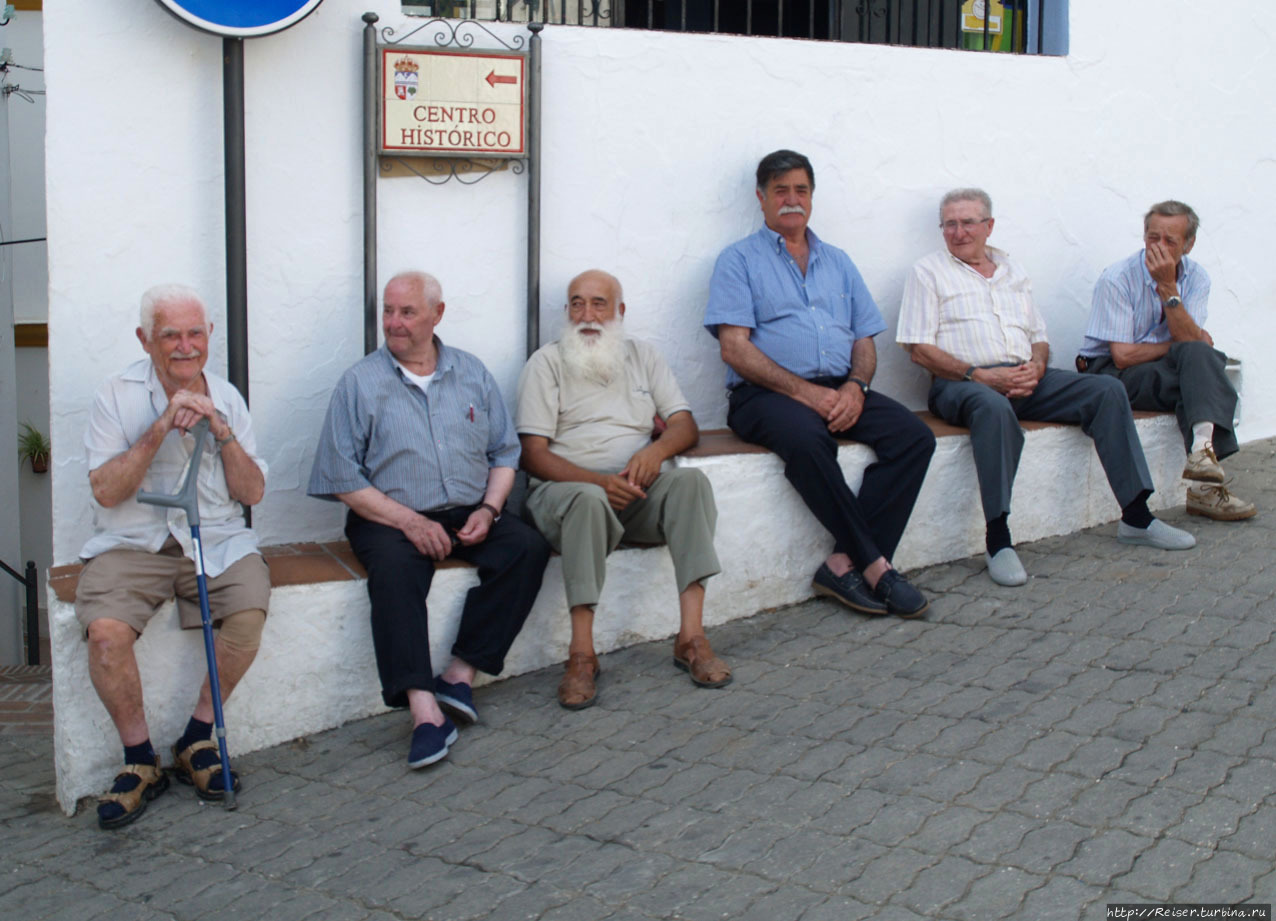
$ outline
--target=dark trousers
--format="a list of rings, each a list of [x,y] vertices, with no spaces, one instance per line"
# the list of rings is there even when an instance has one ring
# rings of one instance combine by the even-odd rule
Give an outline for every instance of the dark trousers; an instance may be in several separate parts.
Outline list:
[[[1012,489],[1024,441],[1019,419],[1077,424],[1092,438],[1115,497],[1122,508],[1141,496],[1151,495],[1153,484],[1133,421],[1129,401],[1118,381],[1049,367],[1030,396],[1010,399],[982,383],[934,379],[929,394],[930,411],[952,424],[968,427],[986,522],[1009,512]]]
[[[435,561],[420,553],[400,530],[369,521],[350,511],[345,530],[353,551],[367,572],[373,640],[384,703],[391,707],[406,707],[408,689],[434,690],[434,676],[430,656],[426,599],[435,570]],[[538,593],[551,549],[535,530],[515,516],[506,515],[493,525],[484,541],[471,547],[455,543],[450,556],[478,565],[479,584],[468,592],[452,654],[487,674],[498,674],[503,668],[505,656],[521,628]],[[462,527],[473,506],[427,514],[450,531]]]
[[[931,430],[913,413],[892,399],[872,391],[867,394],[861,415],[853,427],[836,435],[866,445],[876,453],[876,460],[866,468],[858,496],[850,490],[837,459],[838,443],[819,414],[789,397],[747,382],[733,389],[729,402],[728,425],[740,438],[765,446],[785,460],[785,475],[814,515],[835,539],[835,552],[846,553],[858,569],[862,570],[882,556],[890,560],[897,548],[923,482],[936,443]],[[816,378],[812,383],[835,388],[846,378]]]
[[[1183,436],[1186,450],[1190,452],[1193,440],[1192,425],[1205,422],[1213,423],[1215,429],[1212,441],[1216,456],[1221,459],[1238,451],[1238,443],[1233,429],[1237,395],[1225,373],[1226,355],[1203,341],[1174,342],[1167,354],[1159,359],[1120,369],[1107,357],[1090,359],[1087,371],[1117,377],[1124,385],[1133,409],[1145,411],[1173,411]]]

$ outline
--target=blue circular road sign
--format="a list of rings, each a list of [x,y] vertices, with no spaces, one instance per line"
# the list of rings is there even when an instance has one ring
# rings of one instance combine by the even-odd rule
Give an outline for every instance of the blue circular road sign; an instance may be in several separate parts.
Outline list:
[[[265,35],[286,29],[302,19],[320,4],[323,0],[157,0],[159,4],[177,17],[192,26],[219,35],[245,38]]]

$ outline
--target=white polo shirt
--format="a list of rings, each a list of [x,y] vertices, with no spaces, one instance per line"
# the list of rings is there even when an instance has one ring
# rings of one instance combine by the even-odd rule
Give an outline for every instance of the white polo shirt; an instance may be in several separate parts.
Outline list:
[[[169,402],[151,361],[147,356],[107,381],[96,393],[84,439],[89,471],[93,470],[132,447],[160,417]],[[258,551],[258,537],[244,522],[242,505],[230,497],[220,452],[210,436],[205,439],[205,455],[200,466],[198,496],[205,571],[210,578],[219,575],[239,559]],[[194,556],[187,516],[183,510],[140,504],[135,495],[109,509],[93,500],[95,533],[79,553],[86,560],[109,550],[125,548],[157,553],[170,536],[178,541],[188,559]],[[166,434],[138,490],[174,494],[182,485],[194,448],[194,436],[174,430]],[[204,376],[212,402],[234,431],[238,443],[266,476],[267,465],[256,453],[255,437],[247,407],[238,391],[224,379],[205,371]]]

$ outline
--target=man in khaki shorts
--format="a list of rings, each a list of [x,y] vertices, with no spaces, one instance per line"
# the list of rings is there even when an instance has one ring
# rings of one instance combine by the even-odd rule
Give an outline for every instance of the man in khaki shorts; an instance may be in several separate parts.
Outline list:
[[[138,503],[137,492],[174,493],[184,480],[195,438],[187,432],[203,417],[211,422],[199,479],[201,535],[212,620],[219,625],[216,650],[222,698],[227,699],[256,656],[270,593],[269,575],[254,532],[244,524],[243,508],[262,499],[267,464],[257,455],[251,421],[243,398],[226,380],[204,371],[212,328],[198,293],[180,285],[162,285],[143,294],[137,336],[147,356],[107,381],[96,395],[85,437],[96,530],[79,555],[87,562],[77,587],[76,612],[88,639],[90,679],[116,727],[124,748],[125,767],[98,806],[99,825],[113,829],[133,822],[168,785],[146,724],[139,672],[133,645],[151,617],[175,595],[182,628],[200,628],[201,621],[189,526],[183,511]],[[216,800],[225,795],[217,744],[211,740],[213,708],[207,677],[186,730],[172,749],[177,779],[194,785],[200,798]]]
[[[522,466],[532,476],[526,510],[538,529],[562,556],[565,588],[571,621],[569,656],[557,694],[561,706],[577,710],[595,703],[598,666],[592,635],[594,611],[603,587],[607,555],[623,541],[667,544],[674,565],[681,626],[673,650],[674,661],[699,687],[722,687],[731,681],[731,669],[712,652],[702,624],[706,580],[721,570],[713,545],[716,511],[711,484],[696,468],[672,468],[665,462],[698,442],[698,428],[674,376],[655,348],[625,336],[621,325],[625,307],[619,280],[604,271],[590,270],[574,278],[568,287],[567,327],[561,339],[534,352],[520,378],[516,424],[522,444]],[[653,440],[653,419],[661,431]]]

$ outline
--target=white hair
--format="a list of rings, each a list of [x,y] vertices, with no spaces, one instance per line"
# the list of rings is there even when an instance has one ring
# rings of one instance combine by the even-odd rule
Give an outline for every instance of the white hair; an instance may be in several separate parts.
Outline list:
[[[139,325],[145,338],[149,342],[155,326],[155,314],[160,307],[171,304],[193,302],[199,306],[204,318],[204,325],[208,325],[207,307],[197,291],[190,286],[172,283],[153,286],[143,293],[140,304]]]
[[[959,188],[950,191],[944,195],[940,202],[939,211],[941,223],[943,219],[943,211],[951,204],[962,201],[971,201],[980,204],[986,217],[992,217],[992,202],[988,193],[979,188]]]
[[[605,386],[615,379],[623,370],[625,359],[625,334],[622,317],[618,314],[607,323],[583,322],[576,324],[569,323],[559,341],[559,352],[567,373]],[[593,330],[596,334],[588,337],[581,330]]]
[[[443,299],[441,286],[438,280],[432,275],[423,271],[410,270],[397,273],[388,281],[386,287],[396,283],[403,282],[411,284],[422,294],[427,306],[432,307],[440,303]]]

